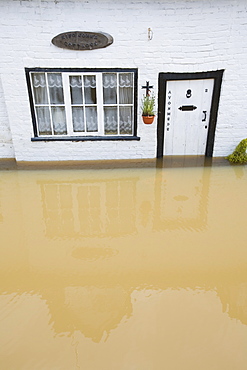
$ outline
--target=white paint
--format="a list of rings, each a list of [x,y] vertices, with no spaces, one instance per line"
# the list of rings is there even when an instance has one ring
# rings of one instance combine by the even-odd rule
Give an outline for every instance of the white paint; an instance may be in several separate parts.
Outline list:
[[[14,156],[14,152],[11,134],[10,128],[7,111],[6,106],[4,93],[2,85],[1,78],[0,79],[0,158],[13,158]]]
[[[167,155],[204,155],[206,148],[207,138],[212,97],[214,83],[214,79],[201,79],[199,80],[189,80],[167,81],[165,118],[165,140],[164,153]]]
[[[0,157],[12,155],[19,161],[84,160],[105,159],[154,158],[156,154],[157,139],[156,120],[153,125],[143,125],[141,117],[140,104],[143,93],[141,87],[147,80],[153,85],[156,98],[158,94],[158,76],[160,72],[201,72],[225,69],[220,101],[213,156],[225,156],[233,151],[238,142],[247,136],[247,107],[246,103],[247,89],[247,24],[246,20],[247,10],[247,0],[230,1],[226,0],[147,0],[143,1],[123,0],[116,1],[110,0],[58,0],[1,0],[0,22],[1,42],[0,75],[4,91],[0,97],[0,127],[5,129],[0,146]],[[107,67],[138,68],[138,133],[142,140],[130,142],[31,142],[33,131],[24,67],[52,67],[103,68]],[[115,42],[107,48],[89,51],[64,50],[51,44],[51,39],[60,33],[73,30],[108,32],[113,36]],[[148,27],[152,29],[153,37],[150,41],[147,36]]]

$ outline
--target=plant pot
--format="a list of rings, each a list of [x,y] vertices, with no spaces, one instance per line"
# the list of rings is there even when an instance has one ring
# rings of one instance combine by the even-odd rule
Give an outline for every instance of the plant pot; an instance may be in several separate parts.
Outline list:
[[[144,124],[152,124],[154,120],[155,116],[154,115],[152,116],[147,116],[143,115],[142,117]]]

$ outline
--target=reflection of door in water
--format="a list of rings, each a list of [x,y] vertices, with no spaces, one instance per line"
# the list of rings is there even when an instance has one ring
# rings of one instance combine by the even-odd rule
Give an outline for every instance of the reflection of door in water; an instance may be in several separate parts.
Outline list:
[[[173,80],[167,81],[166,96],[165,119],[165,155],[204,155],[206,150],[207,138],[210,114],[214,83],[214,79]]]

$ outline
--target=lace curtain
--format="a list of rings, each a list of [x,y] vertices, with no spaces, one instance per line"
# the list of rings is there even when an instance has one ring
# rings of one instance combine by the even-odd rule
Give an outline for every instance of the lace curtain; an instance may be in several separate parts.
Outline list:
[[[38,126],[39,134],[42,135],[52,135],[51,121],[50,118],[50,112],[48,107],[36,107],[36,111]]]
[[[88,75],[83,77],[83,81],[81,76],[70,76],[70,87],[71,101],[72,105],[82,105],[80,106],[72,106],[72,114],[73,128],[74,132],[85,132],[85,128],[87,132],[98,132],[98,127],[97,110],[96,106],[89,106],[97,104],[96,87],[96,75]]]
[[[120,120],[120,134],[125,135],[123,134],[127,134],[131,135],[132,134],[133,122],[133,108],[131,107],[121,107],[119,108]]]
[[[48,104],[47,84],[46,83],[45,73],[34,73],[36,74],[32,74],[32,81],[34,96],[34,100],[36,105],[43,104]]]
[[[73,128],[74,132],[85,132],[85,127],[87,132],[97,132],[98,130],[97,107],[72,107],[72,114]],[[86,118],[86,126],[85,123],[85,119]],[[84,112],[85,114],[85,118],[84,119]],[[85,112],[84,111],[85,108]]]
[[[36,72],[31,74],[32,83],[38,130],[40,135],[67,135],[67,127],[65,109],[69,109],[65,106],[63,86],[62,73],[52,73]],[[102,75],[104,126],[104,132],[108,135],[119,135],[132,134],[133,120],[133,73],[103,73]],[[71,102],[73,132],[98,132],[98,126],[97,102],[96,85],[96,75],[71,75],[69,78],[69,83]]]
[[[117,87],[119,87],[119,104],[133,104],[133,75],[130,73],[120,73],[118,77],[119,77],[119,81],[117,81],[117,73],[103,73],[103,100],[104,104],[117,104]]]
[[[104,107],[104,120],[105,134],[110,135],[117,135],[118,133],[118,108],[116,107]],[[132,134],[132,107],[119,107],[119,134],[121,135]]]
[[[46,73],[32,73],[32,80],[35,104],[36,104],[36,112],[38,124],[38,129],[40,134],[45,135],[52,135],[52,126],[53,128],[53,133],[56,135],[60,135],[67,134],[66,121],[64,102],[64,97],[62,79],[62,73],[47,73],[47,80],[45,74]],[[49,100],[51,105],[52,105],[50,109],[48,108]],[[50,124],[52,120],[53,125]],[[47,98],[49,93],[49,99]]]
[[[133,75],[130,73],[120,73],[118,76],[117,73],[103,73],[103,102],[105,105],[116,104],[122,104],[120,105],[129,104],[133,105]],[[119,112],[117,107],[104,106],[104,118],[105,134],[110,135],[114,135],[118,134],[118,120],[119,122],[119,134],[132,134],[132,107],[119,107]]]
[[[72,105],[83,105],[83,91],[82,80],[81,76],[70,76],[69,81],[70,79],[70,91],[71,101]],[[84,132],[85,130],[84,117],[84,111],[83,106],[72,106],[72,114],[73,128],[74,132]]]

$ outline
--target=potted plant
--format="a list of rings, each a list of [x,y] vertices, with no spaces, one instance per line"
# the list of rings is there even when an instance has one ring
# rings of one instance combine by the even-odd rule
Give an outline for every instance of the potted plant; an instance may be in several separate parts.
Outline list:
[[[152,95],[145,95],[142,100],[142,104],[141,108],[142,110],[142,114],[143,122],[146,124],[152,124],[154,120],[155,114],[154,110],[155,104],[155,97]]]

